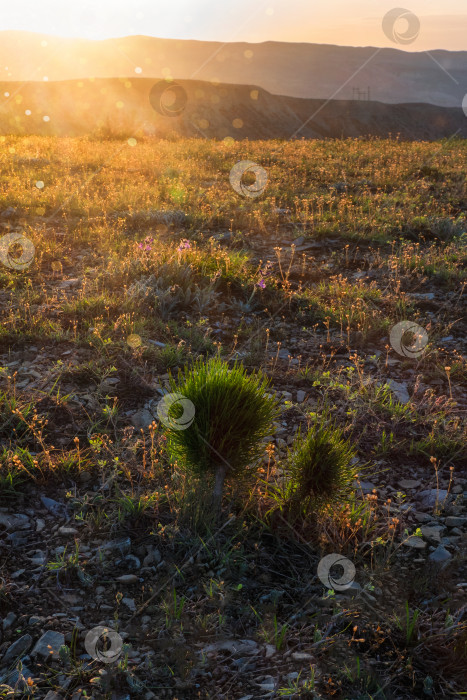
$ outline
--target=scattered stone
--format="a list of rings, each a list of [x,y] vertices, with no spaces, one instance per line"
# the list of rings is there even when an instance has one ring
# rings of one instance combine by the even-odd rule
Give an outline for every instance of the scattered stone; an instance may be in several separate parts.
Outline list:
[[[18,569],[18,570],[12,573],[11,575],[11,579],[14,580],[15,580],[23,575],[26,570],[24,569]]]
[[[387,379],[386,383],[390,388],[392,392],[396,397],[399,402],[405,404],[410,401],[410,397],[408,393],[407,385],[404,383],[400,383],[391,379]]]
[[[30,655],[38,660],[45,661],[49,659],[54,660],[58,659],[60,647],[65,644],[65,638],[63,634],[52,630],[49,630],[44,633],[35,645]]]
[[[3,620],[3,631],[7,631],[12,628],[15,623],[17,619],[17,615],[13,612],[11,612],[7,614],[7,615]]]
[[[419,493],[416,497],[425,507],[435,507],[438,503],[438,506],[442,506],[447,499],[448,495],[448,491],[445,489],[428,489],[430,490],[425,490]]]
[[[410,295],[416,299],[425,300],[426,300],[430,301],[435,299],[435,294],[433,293],[413,293]]]
[[[69,536],[76,535],[78,534],[78,530],[76,528],[63,526],[58,529],[59,534],[60,534],[64,536]]]
[[[402,542],[403,545],[416,549],[425,549],[427,545],[427,544],[421,537],[417,536],[411,536]]]
[[[43,622],[43,618],[38,616],[31,616],[28,621],[28,626],[33,626],[37,624],[39,624]]]
[[[155,548],[154,545],[148,545],[147,548],[148,554],[144,557],[143,564],[145,567],[161,563],[162,557],[158,549]]]
[[[21,691],[26,690],[27,687],[26,682],[29,678],[33,679],[34,675],[30,669],[23,665],[21,673],[16,669],[13,669],[2,677],[0,675],[0,684],[5,684],[11,687],[18,686],[16,690]],[[26,680],[23,681],[19,680],[22,678]]]
[[[29,634],[25,634],[13,643],[7,650],[3,657],[2,661],[2,665],[8,665],[13,662],[25,655],[29,650],[33,642],[32,638]]]
[[[37,550],[34,555],[31,559],[31,563],[36,566],[42,566],[46,563],[47,559],[46,553],[42,551],[38,550]]]
[[[401,488],[406,489],[413,489],[419,487],[421,484],[420,480],[404,479],[398,482],[398,483]]]
[[[276,687],[276,683],[274,679],[270,676],[266,676],[259,684],[259,686],[262,690],[267,691],[274,691]]]
[[[21,514],[9,514],[0,512],[0,525],[4,526],[8,530],[21,530],[28,529],[31,527],[29,518],[25,515]]]
[[[65,517],[67,513],[66,505],[60,503],[52,499],[45,496],[41,496],[41,501],[44,506],[50,513],[56,517]]]
[[[297,391],[297,402],[299,403],[303,403],[305,399],[306,395],[306,392],[302,390],[298,390],[300,391]]]
[[[154,421],[154,417],[151,412],[146,409],[142,409],[134,413],[129,416],[131,422],[134,427],[138,429],[145,429]]]
[[[445,520],[445,522],[446,526],[451,527],[463,527],[466,523],[467,525],[467,517],[459,516],[448,516]]]
[[[124,563],[130,571],[135,571],[141,568],[141,563],[139,559],[139,558],[134,555],[130,554],[128,554],[124,559],[123,561]]]
[[[441,543],[441,535],[446,528],[440,525],[434,525],[430,526],[426,525],[421,527],[422,534],[424,538],[428,540],[437,544]]]
[[[313,660],[313,656],[311,654],[304,652],[294,652],[291,654],[291,658],[296,661],[309,661]]]
[[[129,553],[131,546],[131,538],[123,538],[125,539],[114,540],[104,544],[99,548],[99,552],[105,553],[118,552],[123,556]]]
[[[363,494],[367,494],[372,493],[373,490],[377,489],[377,486],[373,483],[369,481],[361,481],[357,480],[353,482],[354,487],[359,488],[362,490]]]
[[[447,550],[440,544],[429,556],[430,560],[436,563],[444,563],[450,560],[452,557],[451,553]]]
[[[81,281],[77,278],[71,278],[73,279],[64,280],[60,283],[59,288],[62,289],[69,289],[76,288],[80,285]]]
[[[131,612],[135,612],[136,610],[136,605],[134,599],[128,598],[124,597],[126,598],[122,598],[122,602]]]
[[[238,640],[234,639],[232,640],[225,640],[213,643],[203,648],[201,653],[205,653],[221,651],[226,651],[230,653],[240,654],[257,653],[258,649],[257,643],[253,640],[243,639],[245,640]]]
[[[0,216],[6,219],[12,217],[16,215],[17,211],[16,209],[10,206],[3,210]]]
[[[120,576],[116,578],[116,580],[124,584],[130,584],[138,582],[138,576],[137,576],[133,574],[125,574]]]
[[[420,512],[416,512],[414,515],[415,519],[420,523],[425,523],[430,522],[434,520],[433,516],[427,513]]]

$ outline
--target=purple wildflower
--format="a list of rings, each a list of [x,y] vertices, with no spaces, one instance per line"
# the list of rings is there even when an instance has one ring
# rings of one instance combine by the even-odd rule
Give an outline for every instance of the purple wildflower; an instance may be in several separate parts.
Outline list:
[[[184,239],[177,248],[177,251],[180,252],[185,249],[189,249],[191,248],[191,244],[188,240]]]
[[[261,279],[257,282],[257,286],[258,286],[262,289],[263,289],[267,286],[266,285],[263,279]]]

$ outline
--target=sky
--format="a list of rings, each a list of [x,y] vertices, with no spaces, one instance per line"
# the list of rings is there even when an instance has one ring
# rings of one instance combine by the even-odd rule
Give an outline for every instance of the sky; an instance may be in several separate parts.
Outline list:
[[[401,6],[418,18],[419,28],[416,39],[398,47],[409,51],[423,51],[429,49],[467,50],[467,0],[0,0],[0,30],[12,29],[33,31],[61,36],[97,39],[139,34],[170,38],[207,40],[260,42],[269,40],[364,46],[394,47],[394,40],[383,31],[382,18],[389,11]],[[395,29],[403,34],[408,28],[407,20],[399,19]]]

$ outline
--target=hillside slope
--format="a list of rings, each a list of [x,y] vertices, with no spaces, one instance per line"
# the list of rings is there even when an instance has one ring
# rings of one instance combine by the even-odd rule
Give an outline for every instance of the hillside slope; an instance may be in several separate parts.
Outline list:
[[[455,135],[467,137],[467,120],[462,110],[418,104],[389,105],[377,102],[307,100],[274,95],[253,86],[204,83],[200,81],[179,81],[179,114],[171,116],[164,115],[167,98],[172,94],[171,88],[162,100],[154,96],[154,86],[166,86],[166,82],[138,78],[130,80],[112,79],[107,80],[15,83],[0,83],[0,132],[22,134],[81,135],[98,132],[104,135],[129,136],[143,133],[162,136],[175,132],[184,136],[197,136],[207,138],[223,138],[227,137],[256,139],[279,138],[307,138],[399,135],[401,138],[431,140]]]

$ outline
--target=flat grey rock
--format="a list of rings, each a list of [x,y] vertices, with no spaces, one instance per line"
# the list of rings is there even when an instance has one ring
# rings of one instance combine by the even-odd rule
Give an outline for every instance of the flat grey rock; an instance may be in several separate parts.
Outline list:
[[[35,645],[31,653],[32,657],[38,660],[54,660],[58,659],[60,647],[65,644],[65,638],[63,634],[59,632],[49,630],[44,633]]]
[[[419,493],[415,496],[420,503],[426,507],[435,507],[437,503],[441,507],[446,500],[447,502],[448,493],[446,489],[432,489],[428,490],[425,490]]]
[[[429,556],[430,560],[436,563],[444,563],[452,559],[452,555],[440,544]]]
[[[25,634],[14,642],[7,650],[3,657],[1,663],[6,666],[13,662],[15,662],[27,653],[32,645],[33,641],[32,637],[28,634]]]

